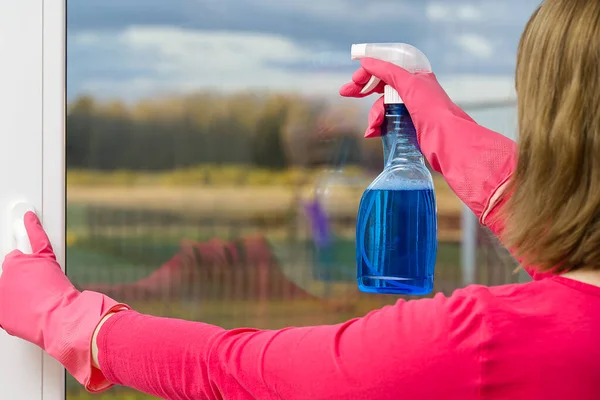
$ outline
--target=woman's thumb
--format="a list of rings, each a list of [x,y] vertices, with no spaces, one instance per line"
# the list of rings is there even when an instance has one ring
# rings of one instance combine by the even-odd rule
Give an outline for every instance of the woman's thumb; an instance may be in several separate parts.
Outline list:
[[[400,97],[404,97],[403,95],[406,89],[412,74],[403,68],[389,62],[371,58],[365,58],[361,60],[361,67],[370,74],[378,78],[393,88],[399,93]]]

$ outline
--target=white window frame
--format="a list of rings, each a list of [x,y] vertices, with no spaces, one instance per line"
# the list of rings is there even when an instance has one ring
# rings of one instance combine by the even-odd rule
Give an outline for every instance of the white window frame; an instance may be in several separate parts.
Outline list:
[[[38,213],[48,233],[60,264],[65,266],[65,113],[66,15],[66,0],[8,0],[0,3],[0,236],[2,257],[12,249],[7,227],[7,208],[12,201],[25,201],[31,203]],[[65,372],[61,365],[36,347],[0,331],[0,390],[2,399],[21,400],[65,400]]]

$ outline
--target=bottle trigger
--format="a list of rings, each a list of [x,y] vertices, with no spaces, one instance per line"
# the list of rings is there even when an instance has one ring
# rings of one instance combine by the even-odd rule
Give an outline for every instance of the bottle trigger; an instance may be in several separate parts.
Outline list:
[[[360,93],[360,94],[364,94],[368,93],[374,89],[379,84],[380,80],[380,79],[375,76],[371,76],[370,80],[367,83],[363,88]]]

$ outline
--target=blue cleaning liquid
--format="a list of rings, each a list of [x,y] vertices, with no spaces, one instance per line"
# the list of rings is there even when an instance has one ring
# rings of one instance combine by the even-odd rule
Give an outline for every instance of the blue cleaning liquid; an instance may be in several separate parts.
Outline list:
[[[408,295],[422,295],[430,293],[433,289],[435,262],[437,250],[437,214],[432,176],[426,166],[418,144],[416,130],[405,104],[386,104],[384,123],[381,128],[385,167],[381,173],[371,184],[363,194],[359,208],[356,234],[357,278],[360,291],[374,293]]]
[[[412,185],[408,184],[392,189],[368,189],[364,192],[359,208],[359,217],[357,235],[358,284],[361,291],[373,293],[389,294],[422,295],[430,293],[433,289],[434,271],[437,248],[437,222],[434,190],[425,182],[416,182]]]

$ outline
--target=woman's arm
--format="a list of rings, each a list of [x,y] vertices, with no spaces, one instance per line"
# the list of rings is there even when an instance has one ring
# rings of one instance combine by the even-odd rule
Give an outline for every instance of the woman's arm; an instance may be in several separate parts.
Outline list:
[[[434,298],[407,302],[402,301],[339,325],[271,330],[243,329],[228,330],[202,323],[148,316],[131,311],[121,311],[110,317],[102,326],[97,337],[99,367],[110,381],[167,399],[375,399],[422,398],[424,391],[432,398],[454,388],[461,387],[479,373],[476,351],[482,321],[474,297],[458,293],[449,299],[440,294]]]
[[[516,143],[500,134],[479,125],[474,121],[453,115],[446,123],[445,127],[421,139],[421,145],[423,152],[434,169],[442,174],[457,195],[477,216],[482,224],[489,228],[496,237],[501,238],[505,227],[505,221],[501,214],[501,210],[510,198],[510,194],[506,189],[516,166],[517,152]],[[535,266],[526,265],[522,266],[535,281],[551,276],[553,273],[538,273]],[[449,127],[453,128],[453,132],[442,132]]]
[[[495,236],[501,237],[505,224],[492,224],[491,214],[493,210],[498,211],[508,198],[508,194],[504,190],[516,167],[517,151],[517,144],[510,139],[478,124],[470,118],[466,118],[452,114],[437,122],[438,128],[421,136],[420,146],[425,156],[434,170],[441,174],[460,200],[468,206],[478,218],[480,222],[489,228]],[[494,212],[494,218],[500,217]]]
[[[362,89],[372,76],[376,76],[397,90],[408,108],[417,131],[418,140],[421,150],[433,169],[442,175],[450,187],[463,203],[467,205],[483,225],[487,226],[494,235],[501,239],[506,224],[499,212],[510,196],[506,189],[517,163],[517,143],[510,139],[478,124],[467,114],[452,102],[438,82],[434,74],[412,74],[397,66],[386,62],[370,59],[363,59],[360,68],[354,75],[351,82],[343,86],[340,90],[341,95],[347,97],[363,97],[372,93],[362,93]],[[365,136],[369,137],[378,136],[385,116],[383,97],[373,105],[369,115],[369,123]],[[535,267],[527,266],[526,270],[536,281],[550,274],[536,274]],[[383,84],[374,90],[383,91]]]
[[[504,136],[479,125],[454,103],[439,84],[434,74],[430,73],[413,74],[391,63],[372,59],[362,59],[361,64],[362,68],[355,73],[351,82],[343,86],[340,91],[341,95],[348,97],[362,97],[371,93],[362,93],[362,89],[372,76],[376,76],[396,90],[404,101],[409,111],[417,132],[418,141],[424,155],[434,170],[441,173],[455,194],[470,208],[484,225],[489,221],[488,216],[501,197],[502,189],[514,170],[516,163],[517,147],[515,142]],[[369,115],[369,125],[365,137],[378,136],[385,115],[382,97],[373,106]],[[489,227],[495,235],[501,236],[500,224]],[[383,84],[374,90],[383,91]]]

